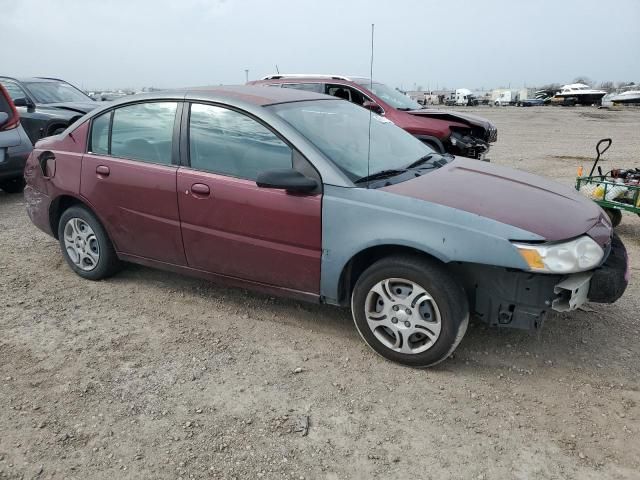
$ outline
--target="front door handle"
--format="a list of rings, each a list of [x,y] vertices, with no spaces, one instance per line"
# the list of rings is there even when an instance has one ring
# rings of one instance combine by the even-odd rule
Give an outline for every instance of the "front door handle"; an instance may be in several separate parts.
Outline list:
[[[207,196],[210,194],[210,189],[208,185],[200,183],[196,183],[191,186],[191,192],[198,195]]]
[[[109,176],[110,172],[110,170],[108,166],[100,165],[96,167],[96,173],[99,175],[104,177]]]

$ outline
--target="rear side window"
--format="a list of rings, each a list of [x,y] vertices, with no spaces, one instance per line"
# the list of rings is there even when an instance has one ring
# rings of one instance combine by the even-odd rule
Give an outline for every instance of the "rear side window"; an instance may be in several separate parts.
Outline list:
[[[27,97],[26,93],[22,89],[20,86],[13,82],[7,81],[3,81],[2,84],[8,92],[12,100],[14,101],[17,99],[22,99]]]
[[[362,106],[364,102],[370,100],[357,90],[346,85],[327,84],[323,93],[347,100]]]
[[[256,179],[259,173],[271,169],[292,168],[292,151],[290,147],[266,127],[247,115],[217,106],[198,104],[191,104],[189,131],[190,155],[190,166],[195,169],[252,180]]]
[[[111,115],[110,111],[95,118],[92,123],[91,146],[91,153],[106,155],[109,153],[109,131]]]
[[[324,89],[323,84],[317,83],[289,83],[285,84],[281,84],[283,88],[289,88],[307,91],[319,93],[324,93]]]
[[[112,156],[168,165],[172,163],[172,141],[177,104],[176,102],[159,102],[155,103],[144,103],[126,106],[116,109],[113,113],[110,153]]]

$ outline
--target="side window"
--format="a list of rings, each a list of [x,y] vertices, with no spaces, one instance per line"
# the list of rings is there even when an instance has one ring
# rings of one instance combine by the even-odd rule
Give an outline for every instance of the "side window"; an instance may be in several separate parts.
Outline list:
[[[357,90],[350,87],[346,85],[328,84],[327,83],[324,93],[330,95],[349,101],[362,106],[366,100],[370,100]]]
[[[221,107],[201,104],[191,104],[189,127],[190,163],[192,168],[205,171],[252,180],[256,179],[259,173],[270,169],[285,168],[292,168],[292,149],[272,132],[257,121],[241,113]]]
[[[301,90],[319,93],[324,93],[323,84],[319,83],[287,83],[282,85],[283,88],[288,88]]]
[[[109,130],[111,115],[112,111],[109,111],[97,117],[92,121],[91,144],[90,151],[95,154],[106,155],[109,153],[109,146],[108,142],[109,138]]]
[[[113,116],[110,152],[112,156],[168,165],[172,164],[172,142],[177,102],[157,102],[131,105],[119,108],[114,111]]]
[[[7,81],[2,81],[2,85],[6,88],[12,100],[15,101],[16,99],[27,98],[27,95],[19,85],[13,82]]]

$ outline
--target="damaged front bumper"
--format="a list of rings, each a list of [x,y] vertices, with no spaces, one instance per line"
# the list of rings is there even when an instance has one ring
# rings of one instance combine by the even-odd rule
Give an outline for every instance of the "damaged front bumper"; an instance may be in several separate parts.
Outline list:
[[[449,139],[451,153],[457,156],[462,156],[474,159],[485,160],[489,150],[489,144],[488,142],[473,136],[453,131]]]
[[[549,311],[566,312],[577,309],[587,301],[597,303],[613,303],[621,297],[627,286],[629,278],[628,258],[624,246],[618,237],[614,236],[610,252],[605,263],[596,270],[568,275],[556,275],[524,272],[495,267],[460,264],[455,269],[467,292],[471,313],[491,326],[531,330],[541,328]]]

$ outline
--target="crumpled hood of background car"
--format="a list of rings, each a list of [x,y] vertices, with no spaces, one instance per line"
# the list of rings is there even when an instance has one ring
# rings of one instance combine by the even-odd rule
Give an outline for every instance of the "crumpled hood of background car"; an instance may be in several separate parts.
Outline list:
[[[478,215],[534,233],[549,241],[560,241],[574,238],[587,233],[603,247],[610,241],[611,227],[603,212],[596,204],[573,189],[532,174],[475,160],[457,158],[445,166],[410,180],[384,187],[384,191],[454,208]]]
[[[478,126],[488,130],[491,126],[491,123],[486,119],[470,114],[438,109],[423,109],[419,110],[414,110],[406,112],[412,115],[420,117],[427,117],[432,118],[452,121],[474,126]]]

